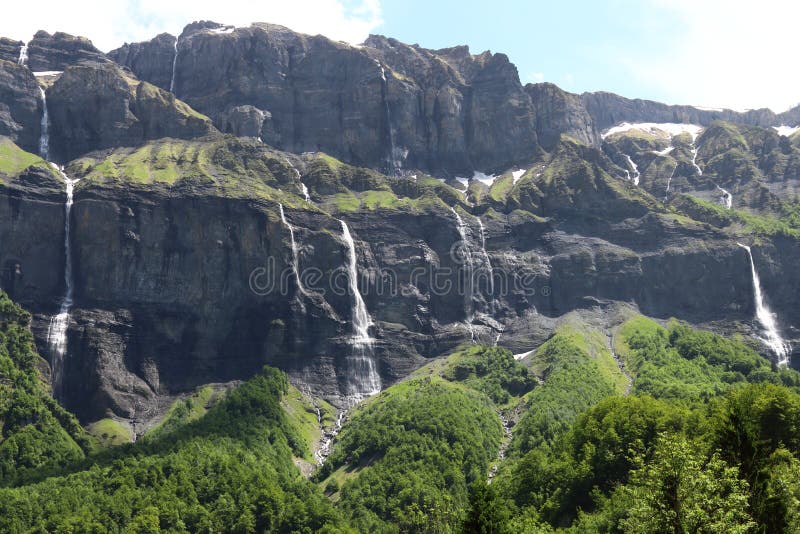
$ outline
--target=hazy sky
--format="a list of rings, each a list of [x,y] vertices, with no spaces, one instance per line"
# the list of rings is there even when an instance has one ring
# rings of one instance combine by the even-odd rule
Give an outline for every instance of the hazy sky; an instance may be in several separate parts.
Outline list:
[[[431,48],[468,44],[474,53],[486,50],[506,53],[518,67],[522,82],[551,81],[572,92],[607,90],[627,96],[712,107],[754,108],[767,106],[779,112],[800,103],[800,72],[795,63],[800,4],[786,0],[621,0],[591,1],[563,0],[300,0],[118,0],[40,0],[35,3],[5,1],[0,18],[0,34],[27,41],[37,29],[87,35],[104,52],[125,42],[144,40],[164,31],[177,34],[186,23],[201,19],[243,25],[253,21],[275,22],[303,32],[359,43],[370,33],[379,33]]]

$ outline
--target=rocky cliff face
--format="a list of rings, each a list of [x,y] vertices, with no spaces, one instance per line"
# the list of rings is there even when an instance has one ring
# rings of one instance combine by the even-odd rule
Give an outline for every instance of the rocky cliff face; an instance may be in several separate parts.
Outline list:
[[[59,31],[52,35],[44,31],[38,31],[28,45],[27,55],[28,55],[27,65],[33,72],[52,71],[63,71],[69,66],[83,61],[100,62],[108,61],[103,53],[93,46],[90,40],[84,37],[76,37]]]
[[[294,152],[322,150],[349,162],[395,172],[405,167],[469,174],[475,169],[489,171],[502,169],[513,162],[532,158],[538,152],[532,105],[519,81],[516,69],[503,54],[472,56],[465,47],[434,52],[374,36],[359,48],[322,38],[298,34],[278,26],[260,24],[230,31],[212,23],[188,26],[177,40],[177,60],[168,85],[165,73],[172,70],[175,43],[162,35],[147,43],[128,45],[110,53],[110,57],[129,67],[141,78],[167,89],[173,84],[176,95],[212,118],[222,131],[237,131],[228,120],[235,108],[251,105],[264,116],[259,134],[268,144]]]
[[[0,60],[0,135],[10,137],[18,146],[35,153],[38,149],[41,118],[43,109],[37,82],[30,70],[11,61]]]
[[[165,33],[149,42],[129,45],[100,58],[84,39],[36,34],[38,58],[30,68],[0,59],[0,262],[2,287],[36,314],[35,331],[45,355],[47,327],[64,291],[64,188],[59,174],[35,155],[43,114],[39,82],[46,93],[53,156],[77,182],[71,219],[75,303],[71,313],[63,401],[86,421],[112,414],[145,423],[159,416],[174,397],[201,384],[246,378],[266,363],[286,369],[298,385],[335,400],[345,388],[353,314],[341,220],[346,221],[354,240],[360,290],[373,321],[374,357],[384,384],[402,378],[424,361],[472,340],[527,351],[550,334],[556,318],[576,309],[606,310],[623,301],[656,318],[676,317],[727,332],[756,332],[749,261],[736,241],[752,242],[763,285],[787,337],[797,338],[800,315],[792,299],[800,279],[793,267],[800,258],[800,226],[796,197],[800,174],[800,141],[754,125],[780,119],[762,112],[744,115],[715,112],[624,99],[611,94],[572,95],[551,84],[520,85],[515,67],[501,54],[471,54],[466,47],[432,51],[374,35],[360,48],[263,24],[233,29],[204,21],[188,26],[177,40]],[[699,122],[696,134],[632,130],[604,137],[599,133],[620,121]],[[49,79],[32,75],[32,67],[65,71]],[[0,54],[10,54],[14,43],[0,42]],[[457,180],[478,170],[495,175]],[[731,210],[725,204],[722,188],[734,197]]]

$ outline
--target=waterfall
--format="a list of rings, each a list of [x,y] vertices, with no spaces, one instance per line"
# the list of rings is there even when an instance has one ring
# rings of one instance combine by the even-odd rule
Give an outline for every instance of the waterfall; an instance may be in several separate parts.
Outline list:
[[[473,294],[472,280],[473,274],[473,261],[469,245],[469,241],[467,233],[467,226],[455,208],[450,208],[456,219],[457,228],[461,241],[467,271],[464,277],[464,294],[465,304],[466,324],[470,333],[472,342],[476,343],[476,337],[473,325],[474,314],[472,298]]]
[[[59,312],[51,320],[48,327],[47,340],[52,359],[51,363],[53,374],[52,381],[54,395],[57,399],[60,395],[63,377],[64,361],[67,351],[67,331],[70,317],[69,313],[73,303],[73,282],[71,236],[71,211],[73,203],[74,186],[79,180],[69,178],[59,166],[51,162],[52,165],[63,179],[66,189],[64,239],[65,263],[64,279],[65,285],[65,293],[61,301]],[[49,160],[49,117],[45,91],[39,86],[43,109],[39,147],[40,156],[45,160]]]
[[[727,209],[732,209],[733,198],[731,193],[724,189],[718,185],[716,185],[717,189],[722,193],[721,199]]]
[[[18,59],[18,65],[23,66],[25,66],[27,62],[28,58],[28,43],[24,43],[21,47]]]
[[[791,347],[780,335],[775,314],[766,305],[750,247],[737,242],[740,247],[745,249],[748,255],[750,262],[756,310],[756,317],[764,330],[764,338],[761,339],[772,351],[778,357],[777,366],[785,366],[789,364],[789,358]]]
[[[389,145],[389,153],[387,157],[387,165],[390,172],[396,174],[402,169],[402,163],[401,159],[402,151],[397,148],[395,144],[391,113],[388,98],[388,83],[384,67],[378,60],[374,60],[380,70],[381,82],[381,94],[384,106],[384,114],[387,126]]]
[[[667,180],[666,190],[665,194],[664,201],[666,201],[669,195],[671,184],[671,182],[673,178],[678,166],[677,161],[676,164]]]
[[[636,164],[629,155],[623,154],[627,161],[633,172],[632,179],[629,173],[628,175],[630,180],[632,180],[635,185],[639,186],[640,173]]]
[[[693,137],[693,140],[691,145],[692,159],[692,165],[696,170],[699,176],[703,176],[703,172],[697,163],[698,151],[696,144],[696,138]]]
[[[170,86],[169,90],[174,94],[175,90],[175,80],[176,70],[178,55],[178,45],[179,37],[176,37],[174,44],[174,52],[172,66]]]
[[[302,193],[306,202],[311,202],[311,200],[307,186],[301,181],[301,174],[288,158],[284,158],[286,162],[295,174],[296,177],[301,187]]]
[[[485,228],[479,216],[477,219],[479,228],[479,232],[481,244],[482,255],[484,259],[486,267],[488,271],[489,278],[488,283],[489,295],[492,299],[494,293],[493,267],[490,258],[486,249]]]
[[[40,95],[42,100],[43,112],[40,124],[39,154],[44,160],[49,161],[49,117],[46,98],[46,94],[43,88],[39,86]]]
[[[73,303],[73,283],[71,237],[71,211],[73,203],[73,196],[74,186],[79,180],[69,178],[62,169],[53,164],[65,182],[66,188],[65,217],[65,236],[64,240],[65,260],[65,269],[64,273],[65,291],[58,314],[51,319],[48,330],[47,341],[52,356],[53,384],[53,393],[56,398],[60,397],[64,366],[64,361],[67,351],[67,331],[70,317],[69,313]]]
[[[347,266],[349,290],[352,301],[352,316],[353,334],[350,340],[353,351],[347,362],[349,370],[347,378],[346,394],[356,400],[379,393],[381,389],[381,380],[376,368],[374,360],[373,340],[369,335],[369,327],[372,323],[363,298],[358,288],[358,274],[355,244],[348,227],[344,221],[340,220],[343,239],[348,249],[348,262]]]
[[[281,220],[284,226],[289,230],[292,253],[292,267],[295,277],[298,289],[303,295],[308,295],[302,283],[299,268],[299,249],[296,242],[294,232],[294,226],[289,223],[285,216],[283,205],[279,202],[279,209]]]

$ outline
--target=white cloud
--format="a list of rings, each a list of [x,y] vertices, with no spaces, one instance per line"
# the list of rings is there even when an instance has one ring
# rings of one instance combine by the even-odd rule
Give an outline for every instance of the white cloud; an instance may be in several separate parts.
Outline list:
[[[221,23],[245,26],[253,22],[268,22],[283,25],[300,32],[312,34],[323,34],[333,39],[356,43],[362,42],[381,22],[380,0],[168,0],[129,0],[109,1],[87,0],[43,0],[30,4],[7,0],[0,22],[0,35],[27,42],[37,30],[42,29],[51,33],[61,31],[90,38],[97,47],[104,51],[108,51],[126,42],[147,40],[161,32],[178,34],[186,24],[196,20],[213,20]]]
[[[651,5],[674,15],[682,22],[668,38],[662,53],[652,57],[633,57],[625,60],[631,73],[646,83],[665,90],[673,102],[738,109],[769,107],[776,111],[782,111],[800,102],[800,69],[796,68],[794,57],[797,43],[797,22],[800,18],[800,4],[783,0],[742,1],[738,0],[650,0]]]
[[[540,72],[534,72],[528,76],[528,80],[527,81],[531,83],[538,83],[543,82],[545,78],[544,73]]]

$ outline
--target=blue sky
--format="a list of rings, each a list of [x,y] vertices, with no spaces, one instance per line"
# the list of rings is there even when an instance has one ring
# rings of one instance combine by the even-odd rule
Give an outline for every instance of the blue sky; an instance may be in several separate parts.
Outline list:
[[[484,50],[506,53],[518,68],[522,82],[550,81],[572,92],[608,90],[625,96],[710,107],[731,107],[735,109],[770,107],[778,112],[800,103],[800,69],[796,69],[797,24],[800,19],[800,3],[778,0],[614,0],[599,1],[557,0],[496,0],[492,2],[469,0],[169,0],[71,0],[39,0],[33,9],[21,2],[8,3],[0,20],[0,34],[27,41],[38,28],[89,36],[101,50],[109,50],[127,42],[145,40],[161,32],[178,33],[186,23],[203,18],[238,25],[259,21],[278,23],[304,33],[320,34],[358,44],[370,33],[378,33],[433,49],[467,43],[475,54]]]
[[[433,49],[467,43],[473,53],[489,50],[506,53],[517,66],[522,82],[550,81],[570,91],[612,90],[627,95],[663,99],[670,95],[662,88],[651,88],[630,76],[622,57],[631,58],[635,53],[644,56],[656,54],[665,44],[664,36],[679,23],[673,13],[637,2],[527,1],[462,1],[457,9],[449,2],[434,2],[422,0],[382,1],[382,23],[375,31]]]

